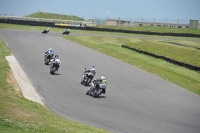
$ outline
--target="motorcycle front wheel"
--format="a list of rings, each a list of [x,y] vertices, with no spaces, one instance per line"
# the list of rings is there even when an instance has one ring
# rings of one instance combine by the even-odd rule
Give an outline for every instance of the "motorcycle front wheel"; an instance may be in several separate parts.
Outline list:
[[[90,84],[91,80],[89,77],[86,83],[86,87],[87,86]]]
[[[91,90],[87,90],[86,93],[86,95],[89,95],[90,91]]]
[[[101,89],[98,89],[96,93],[92,92],[94,93],[93,97],[95,98],[99,97],[99,96],[101,93]]]
[[[46,58],[45,63],[45,65],[48,65],[50,61],[50,58]]]
[[[55,72],[56,68],[54,67],[52,68],[50,68],[50,74],[52,74],[52,76]]]

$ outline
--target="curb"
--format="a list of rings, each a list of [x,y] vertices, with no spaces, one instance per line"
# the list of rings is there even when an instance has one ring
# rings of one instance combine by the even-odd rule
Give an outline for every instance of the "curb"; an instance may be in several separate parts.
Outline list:
[[[8,62],[14,76],[21,90],[23,95],[25,98],[34,102],[36,102],[43,105],[45,104],[43,103],[41,98],[38,94],[33,86],[29,80],[25,72],[24,72],[16,58],[13,56],[7,56],[5,57]]]

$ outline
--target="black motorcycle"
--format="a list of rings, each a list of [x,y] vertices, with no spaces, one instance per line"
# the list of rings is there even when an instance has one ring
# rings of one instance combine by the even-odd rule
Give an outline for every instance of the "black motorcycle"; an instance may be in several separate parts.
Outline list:
[[[62,34],[66,34],[66,35],[70,34],[70,29],[67,29],[67,30],[62,33]]]
[[[93,81],[92,85],[89,90],[86,91],[86,95],[89,95],[94,97],[95,98],[99,97],[101,94],[105,94],[106,92],[106,84],[105,83],[101,83],[97,85],[96,86],[96,81]]]
[[[81,84],[85,84],[83,85],[87,86],[91,83],[92,79],[93,81],[94,73],[90,71],[91,72],[84,72],[82,77]],[[86,69],[85,68],[85,70],[86,70]]]
[[[50,74],[53,74],[51,75],[55,74],[55,71],[58,71],[60,64],[61,63],[57,61],[53,61],[50,68]]]
[[[49,32],[49,28],[48,28],[43,31],[42,32],[42,33],[47,34]]]

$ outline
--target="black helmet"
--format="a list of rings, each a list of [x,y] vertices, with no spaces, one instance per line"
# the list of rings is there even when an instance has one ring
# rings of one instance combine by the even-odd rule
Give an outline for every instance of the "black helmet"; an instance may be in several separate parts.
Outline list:
[[[59,56],[57,55],[55,55],[55,58],[59,59]]]

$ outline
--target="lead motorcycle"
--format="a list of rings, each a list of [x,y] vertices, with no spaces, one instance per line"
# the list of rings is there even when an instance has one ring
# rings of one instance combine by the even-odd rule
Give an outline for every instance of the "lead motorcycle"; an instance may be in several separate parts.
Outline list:
[[[51,75],[55,74],[55,71],[58,71],[59,68],[61,63],[59,59],[54,59],[56,60],[52,62],[50,69],[50,73]]]
[[[84,72],[82,76],[81,84],[85,84],[83,85],[88,86],[90,84],[94,77],[95,73],[92,71],[89,72]],[[86,67],[85,70],[86,71]]]
[[[95,98],[99,97],[101,94],[105,94],[106,92],[106,84],[107,86],[106,80],[102,80],[104,81],[102,82],[98,85],[96,85],[96,80],[94,80],[92,84],[92,85],[89,90],[86,91],[86,95],[89,95]]]
[[[50,28],[48,28],[43,31],[42,32],[43,34],[47,34],[50,30]]]
[[[68,29],[61,34],[64,34],[69,35],[70,33],[70,29]]]

